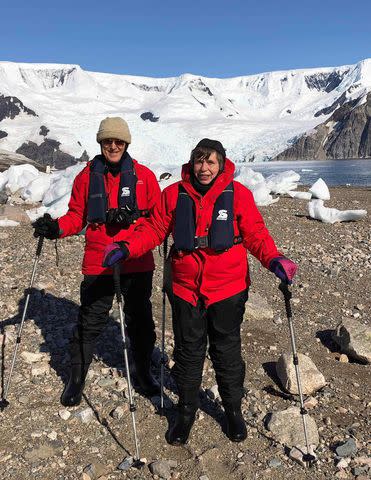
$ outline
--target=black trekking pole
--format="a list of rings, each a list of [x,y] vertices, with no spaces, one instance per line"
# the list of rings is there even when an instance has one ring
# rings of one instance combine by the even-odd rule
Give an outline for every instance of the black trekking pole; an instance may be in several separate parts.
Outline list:
[[[44,238],[44,236],[40,236],[38,242],[31,277],[30,283],[27,295],[25,301],[23,312],[21,321],[18,328],[16,341],[10,370],[8,380],[6,384],[4,392],[3,397],[0,402],[0,410],[3,411],[9,404],[7,398],[11,382],[13,370],[15,365],[18,349],[21,342],[21,336],[24,323],[28,307],[29,300],[35,277],[36,273],[37,265],[41,254]]]
[[[297,385],[300,401],[300,411],[302,419],[304,432],[305,441],[306,443],[307,453],[304,452],[303,459],[304,462],[311,466],[316,459],[316,457],[310,453],[310,448],[308,434],[307,424],[306,420],[306,416],[308,412],[304,406],[303,394],[300,374],[298,357],[296,348],[295,335],[294,331],[292,310],[290,301],[292,297],[292,293],[288,286],[285,282],[281,281],[279,288],[283,294],[285,302],[286,313],[288,321],[290,334],[291,344],[293,356],[293,361],[295,369]]]
[[[125,330],[123,310],[123,303],[120,282],[120,263],[116,263],[113,267],[113,276],[114,288],[116,296],[119,309],[119,313],[120,323],[122,338],[124,358],[128,388],[129,402],[130,406],[130,410],[132,418],[133,430],[136,454],[135,460],[132,466],[138,468],[144,465],[140,460],[139,447],[137,436],[136,424],[135,415],[136,407],[134,403],[128,357],[128,353]]]
[[[162,331],[161,354],[160,381],[161,396],[160,399],[160,414],[163,415],[164,413],[164,370],[166,361],[165,358],[165,335],[166,313],[166,302],[165,279],[165,269],[167,256],[168,244],[168,237],[165,237],[164,241],[163,260],[163,275],[162,298]]]

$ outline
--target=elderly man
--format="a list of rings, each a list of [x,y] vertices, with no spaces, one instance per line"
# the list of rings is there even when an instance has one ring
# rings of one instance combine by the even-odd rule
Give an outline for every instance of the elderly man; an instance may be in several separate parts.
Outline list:
[[[70,376],[61,397],[61,403],[66,406],[78,405],[81,399],[87,372],[92,359],[96,339],[104,328],[113,302],[114,292],[112,269],[102,267],[104,248],[113,242],[124,241],[133,230],[134,224],[139,225],[145,221],[160,198],[160,190],[155,176],[151,170],[132,159],[127,150],[131,142],[131,135],[127,123],[120,117],[108,117],[101,121],[96,137],[102,151],[75,178],[67,213],[58,219],[52,219],[47,213],[33,224],[35,237],[42,235],[49,239],[61,238],[77,234],[86,226],[86,240],[82,271],[84,278],[81,284],[81,302],[78,323],[70,343],[71,367]],[[125,302],[124,312],[135,364],[137,384],[144,395],[151,396],[159,393],[159,386],[150,373],[150,361],[156,337],[150,301],[154,263],[152,252],[148,252],[136,259],[124,263],[121,268],[121,286]]]

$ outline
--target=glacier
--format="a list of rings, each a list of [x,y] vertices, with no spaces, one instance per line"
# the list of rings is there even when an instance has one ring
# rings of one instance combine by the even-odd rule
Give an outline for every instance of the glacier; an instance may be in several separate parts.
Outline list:
[[[46,139],[60,142],[60,150],[78,159],[86,152],[90,158],[100,152],[95,137],[100,120],[107,116],[123,116],[129,124],[133,139],[130,149],[131,156],[152,166],[159,164],[180,165],[188,160],[191,150],[202,137],[219,139],[226,148],[228,157],[236,163],[269,160],[292,144],[296,138],[329,118],[332,106],[342,97],[362,104],[371,88],[371,59],[366,59],[354,65],[271,72],[225,79],[209,78],[186,73],[178,77],[152,78],[85,71],[77,65],[0,62],[0,95],[6,103],[4,115],[0,117],[0,129],[4,136],[0,140],[0,148],[15,152],[23,143],[32,142],[40,146]]]

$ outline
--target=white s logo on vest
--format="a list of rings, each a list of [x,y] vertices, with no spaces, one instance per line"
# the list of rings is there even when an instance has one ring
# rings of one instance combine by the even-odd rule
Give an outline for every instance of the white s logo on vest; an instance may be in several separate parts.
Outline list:
[[[216,219],[217,220],[222,220],[224,221],[228,219],[228,214],[227,210],[223,209],[218,211],[218,215]]]
[[[123,187],[122,190],[121,197],[126,197],[130,196],[130,187]]]

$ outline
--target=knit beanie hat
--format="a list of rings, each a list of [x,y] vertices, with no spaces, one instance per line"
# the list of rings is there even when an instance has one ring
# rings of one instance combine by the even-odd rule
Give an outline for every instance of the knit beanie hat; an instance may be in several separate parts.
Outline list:
[[[120,117],[107,117],[101,121],[97,134],[97,142],[99,143],[105,139],[116,139],[121,140],[129,144],[131,143],[131,136],[130,131],[128,125],[125,120]]]
[[[226,157],[226,152],[221,142],[217,141],[218,140],[213,140],[206,138],[204,138],[196,145],[195,150],[199,147],[209,148],[216,151],[222,155],[223,159],[224,161]]]

